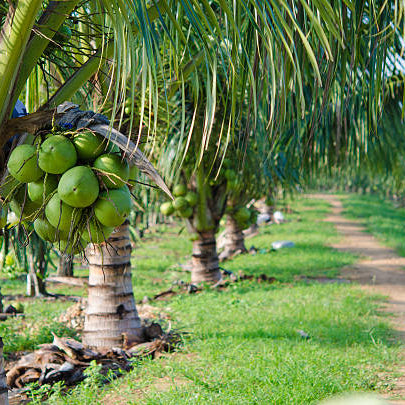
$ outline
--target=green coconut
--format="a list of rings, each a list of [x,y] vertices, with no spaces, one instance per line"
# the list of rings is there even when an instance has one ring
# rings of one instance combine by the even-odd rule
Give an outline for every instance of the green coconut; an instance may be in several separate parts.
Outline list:
[[[80,218],[81,214],[79,210],[72,207],[62,201],[58,193],[56,193],[49,201],[45,208],[45,214],[47,219],[50,223],[54,227],[63,231],[68,231],[77,224]]]
[[[123,188],[109,190],[101,193],[94,206],[95,215],[101,224],[110,227],[115,227],[121,225],[129,215],[132,207],[132,203],[130,193],[128,187],[124,186]]]
[[[129,166],[126,160],[123,160],[119,155],[113,154],[105,154],[98,157],[93,164],[94,168],[102,170],[98,173],[100,173],[101,179],[107,188],[112,189],[116,189],[120,188],[124,186],[128,180],[129,176]],[[104,175],[103,172],[109,173],[109,175]]]
[[[228,180],[227,182],[227,186],[228,190],[234,191],[238,189],[239,185],[239,184],[236,179],[236,178],[233,180]]]
[[[39,209],[41,208],[41,204],[31,201],[26,193],[26,188],[22,186],[14,196],[10,203],[10,208],[15,214],[19,218],[26,219],[36,214]]]
[[[58,241],[53,244],[61,253],[68,255],[75,255],[80,253],[84,250],[88,243],[82,238],[79,241],[73,242],[70,240],[62,240],[62,239]]]
[[[72,142],[67,138],[61,135],[54,135],[45,140],[40,146],[38,160],[39,166],[44,172],[55,174],[61,174],[76,164],[77,158],[77,152]]]
[[[31,217],[36,214],[36,212],[40,209],[40,205],[36,203],[31,201],[27,198],[27,199],[24,205],[14,199],[10,201],[10,209],[14,212],[18,219],[19,218],[26,219]]]
[[[16,263],[15,256],[13,253],[9,253],[8,255],[7,253],[5,260],[5,264],[8,266],[12,266]]]
[[[95,160],[99,156],[104,153],[105,148],[104,141],[105,138],[98,134],[96,134],[90,131],[86,131],[78,134],[73,137],[72,142],[76,148],[77,154],[79,159],[83,161],[88,162]]]
[[[108,239],[115,227],[108,227],[103,225],[99,223],[95,220],[91,220],[85,227],[82,234],[82,238],[87,242],[97,244],[101,243]]]
[[[183,184],[177,184],[173,189],[173,194],[175,197],[179,197],[184,196],[187,194],[187,187]]]
[[[30,199],[35,202],[42,203],[45,198],[49,196],[58,186],[58,180],[57,176],[53,175],[48,175],[45,177],[40,179],[35,182],[28,183],[28,194]]]
[[[43,218],[37,218],[34,222],[34,227],[35,231],[38,235],[40,237],[44,240],[52,243],[56,240],[58,232],[55,227],[52,226],[47,219]]]
[[[185,210],[189,205],[189,204],[185,198],[183,197],[177,197],[173,202],[173,207],[177,210]]]
[[[186,209],[182,210],[179,211],[179,216],[183,218],[188,218],[192,216],[193,212],[192,206],[191,208],[189,205]]]
[[[99,192],[99,186],[97,178],[93,171],[88,166],[77,166],[70,169],[63,174],[59,182],[58,189],[58,193],[61,199],[67,204],[73,207],[82,208],[89,206],[97,199]]]
[[[163,215],[168,216],[172,215],[174,212],[174,208],[172,202],[164,202],[160,207],[160,211]]]
[[[198,196],[197,193],[190,191],[185,195],[185,198],[191,207],[193,207],[197,204],[198,200]]]
[[[43,172],[37,163],[37,152],[35,146],[29,145],[19,145],[11,152],[9,160],[7,164],[8,169],[11,175],[21,183],[27,183],[35,181],[39,179],[43,174]]]

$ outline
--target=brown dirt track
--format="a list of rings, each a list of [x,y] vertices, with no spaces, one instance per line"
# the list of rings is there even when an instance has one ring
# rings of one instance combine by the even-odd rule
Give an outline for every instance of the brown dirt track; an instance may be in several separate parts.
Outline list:
[[[314,197],[327,201],[332,207],[332,214],[324,220],[333,223],[341,236],[341,242],[331,246],[338,250],[358,255],[362,258],[355,264],[342,269],[341,277],[360,284],[365,289],[371,292],[381,294],[387,297],[386,304],[384,310],[392,314],[392,323],[400,338],[405,344],[405,258],[400,256],[392,249],[385,247],[366,231],[365,227],[355,221],[342,217],[343,206],[339,197],[327,194],[319,194]],[[403,374],[395,383],[395,388],[388,397],[395,398],[405,398],[405,365],[399,370]],[[390,404],[405,404],[405,400],[396,400],[391,399]]]

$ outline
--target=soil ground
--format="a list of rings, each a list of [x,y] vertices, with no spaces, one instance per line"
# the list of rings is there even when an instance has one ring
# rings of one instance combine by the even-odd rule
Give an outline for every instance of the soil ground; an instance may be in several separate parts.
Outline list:
[[[332,246],[338,250],[358,255],[362,258],[353,265],[342,268],[341,277],[358,283],[365,289],[371,292],[381,294],[387,297],[385,310],[393,315],[392,323],[400,338],[405,342],[405,258],[399,256],[394,250],[384,246],[366,231],[365,227],[355,221],[342,217],[343,207],[339,196],[318,194],[315,197],[325,200],[331,204],[333,213],[324,220],[333,223],[342,237],[340,242]],[[396,386],[390,397],[395,398],[405,398],[405,365],[400,370],[401,376],[396,382]],[[398,400],[390,399],[391,404],[405,404],[405,400]]]

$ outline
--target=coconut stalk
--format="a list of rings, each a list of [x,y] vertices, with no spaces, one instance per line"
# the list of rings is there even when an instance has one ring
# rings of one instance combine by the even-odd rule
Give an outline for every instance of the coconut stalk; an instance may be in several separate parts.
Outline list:
[[[224,245],[224,249],[219,256],[219,260],[222,261],[241,253],[246,253],[247,251],[245,244],[245,237],[242,228],[238,224],[236,220],[230,215],[228,215],[226,221],[225,230]]]
[[[131,265],[130,261],[132,249],[129,230],[129,222],[127,221],[122,225],[117,227],[110,237],[105,243],[98,245],[90,245],[85,253],[89,263],[89,277],[88,304],[85,319],[83,337],[83,343],[91,347],[100,348],[122,347],[123,339],[123,334],[142,337],[141,323],[136,309],[132,286],[131,271]]]
[[[8,405],[8,389],[6,381],[6,374],[4,368],[3,347],[3,341],[1,337],[0,338],[0,405]]]

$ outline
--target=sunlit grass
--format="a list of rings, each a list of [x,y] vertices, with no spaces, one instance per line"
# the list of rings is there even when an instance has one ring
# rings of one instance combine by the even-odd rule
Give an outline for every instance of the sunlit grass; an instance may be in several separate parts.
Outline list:
[[[384,390],[391,385],[390,380],[381,380],[381,375],[394,371],[400,358],[401,346],[397,343],[383,313],[378,311],[382,298],[369,295],[355,286],[344,284],[325,284],[304,282],[295,276],[318,276],[337,277],[340,267],[355,261],[353,256],[334,251],[326,245],[339,240],[332,225],[321,220],[329,211],[328,205],[323,202],[301,199],[291,204],[295,213],[286,215],[289,223],[261,228],[259,235],[247,241],[248,247],[253,244],[258,250],[269,249],[272,241],[288,239],[297,244],[294,248],[242,256],[223,264],[225,268],[250,274],[264,274],[275,277],[279,281],[273,284],[259,284],[253,281],[242,281],[221,292],[208,289],[198,295],[179,295],[166,302],[153,303],[171,314],[172,326],[189,332],[179,353],[166,355],[162,359],[141,361],[130,373],[106,386],[96,389],[91,380],[75,388],[66,395],[55,395],[49,402],[71,404],[141,403],[152,404],[205,403],[224,404],[303,404],[312,403],[338,392]],[[136,247],[133,274],[135,296],[139,299],[146,295],[150,296],[170,286],[175,279],[189,280],[189,273],[174,271],[171,266],[186,261],[192,246],[185,233],[178,234],[179,227],[166,227],[164,234],[151,235]],[[302,338],[300,331],[307,333],[310,339]]]

